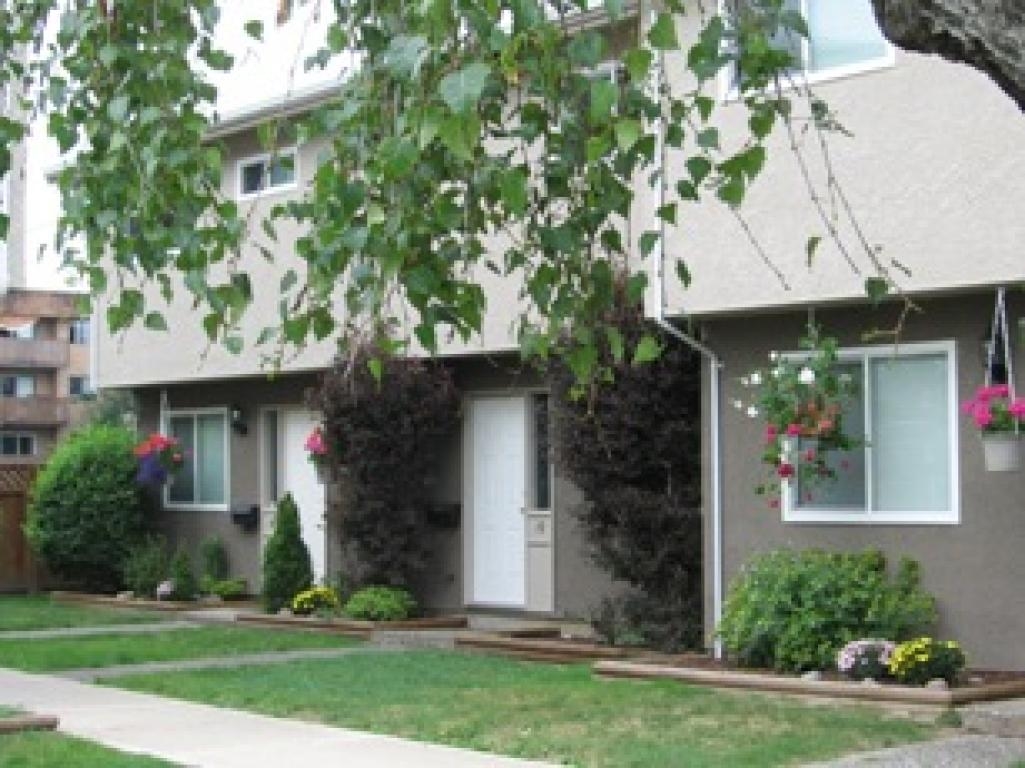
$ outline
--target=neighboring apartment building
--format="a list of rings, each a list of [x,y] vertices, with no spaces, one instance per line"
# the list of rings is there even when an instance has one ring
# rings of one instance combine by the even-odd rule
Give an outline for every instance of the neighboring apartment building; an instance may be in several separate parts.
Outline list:
[[[28,173],[43,171],[29,168],[24,143],[14,150],[11,170],[0,182],[0,208],[11,218],[7,242],[0,244],[0,591],[22,590],[36,586],[38,577],[22,533],[27,490],[37,467],[44,462],[56,443],[83,420],[87,407],[86,398],[92,394],[90,342],[90,319],[81,316],[75,293],[33,289],[26,285],[26,180]]]
[[[1025,119],[983,75],[962,66],[893,50],[877,32],[867,0],[838,3],[804,0],[814,40],[801,48],[808,77],[855,136],[830,140],[835,171],[871,239],[911,270],[901,281],[925,311],[910,317],[899,345],[864,343],[862,332],[894,322],[894,304],[873,311],[865,298],[864,275],[854,274],[826,241],[809,270],[805,247],[809,235],[823,234],[783,135],[771,140],[768,165],[743,206],[745,219],[791,282],[786,291],[764,267],[728,210],[710,202],[686,208],[685,227],[667,230],[664,248],[652,256],[649,314],[694,322],[709,358],[705,370],[706,623],[710,643],[728,581],[755,552],[776,547],[882,548],[893,561],[906,554],[921,561],[926,587],[939,597],[943,633],[962,639],[975,665],[1025,668],[1025,648],[1007,640],[1025,633],[1025,610],[1018,587],[1025,578],[1024,474],[984,475],[978,442],[957,416],[957,405],[981,382],[996,288],[1025,282],[1025,223],[1017,193],[1025,171]],[[301,443],[318,418],[305,409],[303,394],[335,352],[330,341],[314,345],[269,381],[252,349],[236,357],[215,349],[200,363],[206,337],[183,299],[170,308],[173,346],[137,327],[117,339],[98,333],[100,386],[132,388],[140,397],[142,426],[175,434],[192,450],[189,468],[164,497],[164,526],[176,539],[194,544],[213,532],[226,538],[236,569],[257,585],[261,548],[273,522],[273,503],[286,489],[296,494],[318,575],[330,576],[339,559],[337,523]],[[509,321],[516,288],[487,276],[489,311],[480,340],[444,350],[466,395],[463,430],[440,447],[434,500],[461,504],[461,524],[433,533],[434,560],[419,591],[429,608],[497,607],[556,615],[584,616],[613,585],[591,565],[570,511],[581,495],[545,459],[534,461],[540,443],[533,431],[547,403],[539,383],[513,366]],[[743,396],[739,379],[774,350],[793,350],[810,314],[845,345],[844,356],[864,384],[861,404],[868,439],[846,497],[804,506],[786,494],[782,511],[769,510],[753,491],[760,478],[761,425],[722,403]],[[263,175],[255,128],[270,112],[258,107],[220,122],[215,134],[231,149],[222,186],[225,194],[262,209],[300,193],[315,171],[317,146],[299,146],[293,171]],[[265,317],[276,317],[278,276],[299,261],[288,256],[295,232],[279,232],[275,265],[255,257],[247,265],[258,291],[245,329],[254,338]],[[687,291],[660,278],[668,255],[687,259],[694,281]],[[725,76],[721,94],[724,119],[740,136],[747,112],[732,100]],[[474,477],[512,484],[508,504],[475,492]],[[254,505],[261,511],[255,531],[235,523],[229,510]],[[630,228],[636,234],[655,225],[653,196]],[[1012,329],[1018,327],[1025,303],[1012,292],[1007,305]],[[552,494],[534,499],[538,471],[553,475]],[[669,56],[665,76],[683,88],[682,63]],[[324,95],[313,91],[293,99],[298,111]],[[1015,333],[1012,353],[1021,355],[1021,338]],[[640,35],[647,20],[632,18]]]

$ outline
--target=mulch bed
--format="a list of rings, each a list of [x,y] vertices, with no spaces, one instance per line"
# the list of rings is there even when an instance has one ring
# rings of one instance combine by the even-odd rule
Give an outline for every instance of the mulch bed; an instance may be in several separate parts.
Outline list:
[[[59,722],[58,717],[34,715],[16,715],[8,717],[0,717],[0,735],[18,733],[28,731],[51,731],[57,728]]]
[[[204,610],[245,610],[254,608],[256,603],[249,601],[236,601],[214,602],[195,601],[185,602],[133,598],[127,599],[114,596],[62,591],[54,591],[50,593],[52,599],[58,602],[150,611],[177,612]]]
[[[451,616],[431,617],[398,621],[364,621],[338,618],[324,619],[326,618],[263,614],[255,613],[241,613],[237,616],[236,623],[278,628],[301,629],[335,633],[352,637],[367,638],[375,631],[459,630],[467,627],[467,618],[463,616]]]

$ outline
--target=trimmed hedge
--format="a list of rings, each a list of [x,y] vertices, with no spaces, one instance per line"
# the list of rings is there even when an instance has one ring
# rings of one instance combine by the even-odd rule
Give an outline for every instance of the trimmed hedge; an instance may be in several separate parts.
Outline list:
[[[39,474],[31,491],[26,533],[33,548],[53,573],[71,583],[89,590],[112,591],[123,587],[125,563],[129,554],[143,539],[147,525],[148,501],[144,490],[136,483],[137,461],[133,453],[136,437],[124,428],[94,424],[83,428],[58,445]]]

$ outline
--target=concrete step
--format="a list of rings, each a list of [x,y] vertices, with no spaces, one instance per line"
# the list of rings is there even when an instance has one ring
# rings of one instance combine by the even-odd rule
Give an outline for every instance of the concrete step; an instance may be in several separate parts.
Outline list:
[[[965,729],[978,733],[1010,738],[1025,738],[1025,699],[1013,699],[999,702],[991,702],[968,705],[958,709]]]

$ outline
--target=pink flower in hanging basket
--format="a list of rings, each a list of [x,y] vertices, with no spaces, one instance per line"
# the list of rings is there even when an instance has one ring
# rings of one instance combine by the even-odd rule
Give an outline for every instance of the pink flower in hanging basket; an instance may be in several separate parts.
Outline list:
[[[1008,413],[1013,417],[1020,421],[1025,420],[1025,398],[1017,398],[1011,402],[1008,407]]]
[[[321,427],[317,425],[305,439],[304,447],[311,459],[322,457],[327,455],[328,451],[327,444]]]
[[[798,437],[802,434],[802,429],[800,425],[795,423],[792,423],[787,426],[786,431],[786,435],[789,437]]]
[[[795,468],[793,464],[786,462],[781,462],[777,469],[777,473],[780,478],[785,479],[792,478],[795,474]]]

